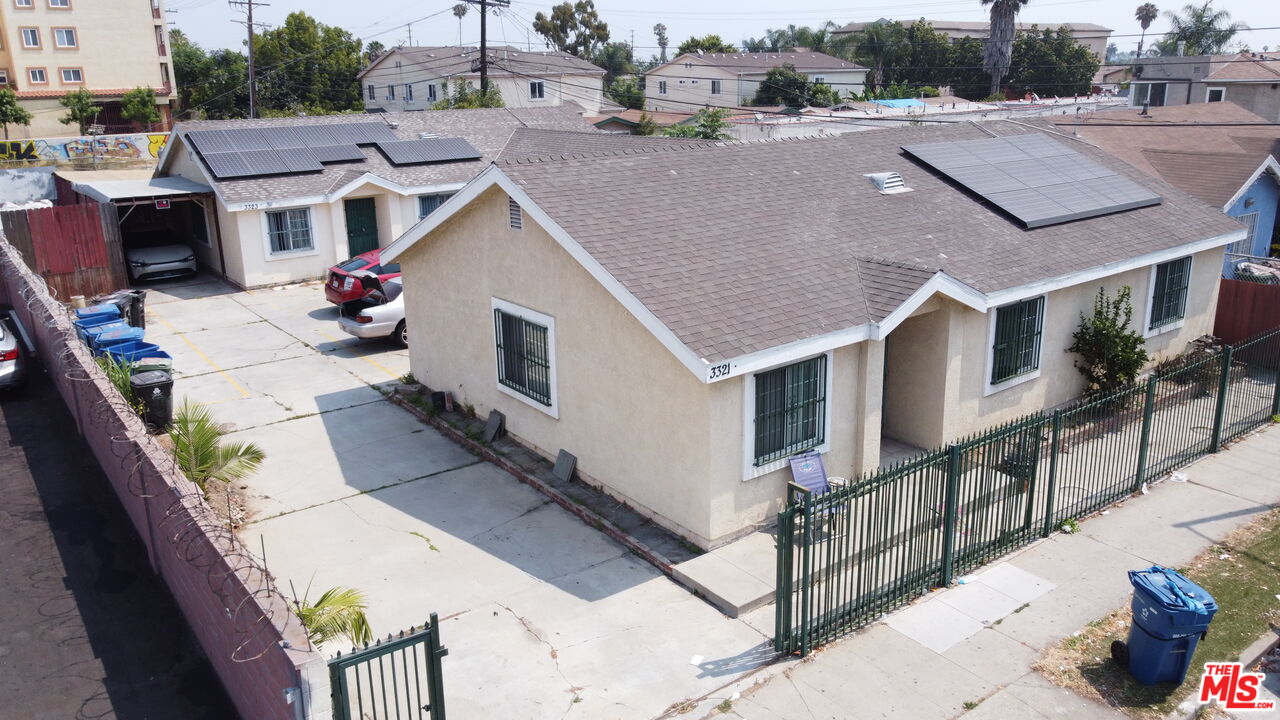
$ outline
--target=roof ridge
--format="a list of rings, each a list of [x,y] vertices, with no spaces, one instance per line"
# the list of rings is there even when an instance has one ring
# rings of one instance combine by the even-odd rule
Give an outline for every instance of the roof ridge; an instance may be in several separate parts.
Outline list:
[[[616,157],[624,155],[655,154],[661,152],[671,152],[702,149],[748,143],[735,143],[724,141],[693,140],[690,142],[623,148],[585,152],[554,153],[550,155],[518,158],[504,158],[499,161],[505,165],[526,165],[545,162],[568,160]]]
[[[871,256],[861,256],[855,259],[864,262],[870,262],[883,265],[926,272],[934,273],[944,271],[940,268],[932,268],[927,266],[914,264],[903,261]]]

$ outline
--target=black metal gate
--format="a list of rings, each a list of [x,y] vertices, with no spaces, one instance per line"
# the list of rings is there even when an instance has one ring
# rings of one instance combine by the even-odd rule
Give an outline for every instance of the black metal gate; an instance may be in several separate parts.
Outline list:
[[[390,636],[344,656],[341,652],[329,662],[331,685],[335,720],[444,720],[446,716],[442,680],[441,660],[449,651],[441,646],[437,615],[432,613],[428,623],[420,628],[402,632],[396,637]]]

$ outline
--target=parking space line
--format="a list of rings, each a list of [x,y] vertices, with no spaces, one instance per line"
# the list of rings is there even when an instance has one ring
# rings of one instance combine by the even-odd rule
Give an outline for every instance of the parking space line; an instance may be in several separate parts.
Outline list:
[[[394,372],[378,362],[373,360],[366,356],[361,355],[357,355],[358,358],[370,364],[386,373],[390,377],[394,379],[399,378],[401,375]],[[332,342],[341,343],[343,339],[332,336],[325,332],[317,329],[315,332],[325,338]]]
[[[158,321],[189,346],[192,351],[209,365],[245,398],[250,397],[250,393],[231,376],[203,352],[199,347],[177,328],[158,314],[153,314],[152,318]]]

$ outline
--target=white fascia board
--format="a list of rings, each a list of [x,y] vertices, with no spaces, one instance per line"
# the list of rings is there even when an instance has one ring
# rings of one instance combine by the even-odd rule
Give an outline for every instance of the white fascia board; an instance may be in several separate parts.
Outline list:
[[[698,377],[705,380],[709,363],[701,359],[687,346],[557,223],[517,184],[496,165],[491,165],[465,187],[382,251],[383,262],[392,262],[426,235],[438,227],[489,188],[498,186],[517,202],[526,215],[541,227],[683,364]]]
[[[882,340],[933,295],[941,294],[985,314],[989,306],[986,296],[940,270],[883,320],[877,323],[871,339]]]
[[[1020,286],[1000,290],[986,295],[987,307],[991,308],[1026,298],[1077,285],[1131,270],[1168,261],[1207,250],[1228,245],[1244,238],[1247,232],[1242,228],[1195,242],[1155,252]]]
[[[275,207],[329,204],[341,199],[366,183],[374,185],[403,196],[448,192],[453,192],[465,187],[466,183],[458,182],[419,186],[404,186],[369,173],[365,173],[333,193],[324,195],[304,196],[274,199],[267,201],[242,201],[228,204],[224,203],[228,212],[269,209]]]
[[[367,74],[379,66],[385,60],[393,55],[400,55],[400,48],[392,48],[392,49],[382,54],[372,63],[357,74],[356,79],[360,80]]]
[[[1280,163],[1272,156],[1268,156],[1261,164],[1221,208],[1224,213],[1228,211],[1261,177],[1266,172],[1270,171],[1278,183],[1280,183]]]

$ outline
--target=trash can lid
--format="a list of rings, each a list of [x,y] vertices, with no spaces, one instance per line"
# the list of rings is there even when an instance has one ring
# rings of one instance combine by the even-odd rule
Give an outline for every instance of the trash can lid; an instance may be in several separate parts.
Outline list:
[[[1181,613],[1197,615],[1213,615],[1217,609],[1216,603],[1211,595],[1203,588],[1175,570],[1158,566],[1153,566],[1147,570],[1129,571],[1128,575],[1135,591],[1140,591],[1171,613]]]
[[[125,325],[119,327],[115,327],[97,334],[100,340],[103,341],[126,337],[143,337],[144,331],[140,328],[136,328]]]
[[[130,382],[133,387],[147,387],[172,382],[172,374],[163,370],[149,370],[131,375]]]
[[[118,314],[120,309],[114,304],[99,304],[88,307],[76,309],[76,315],[80,317],[113,313]]]

